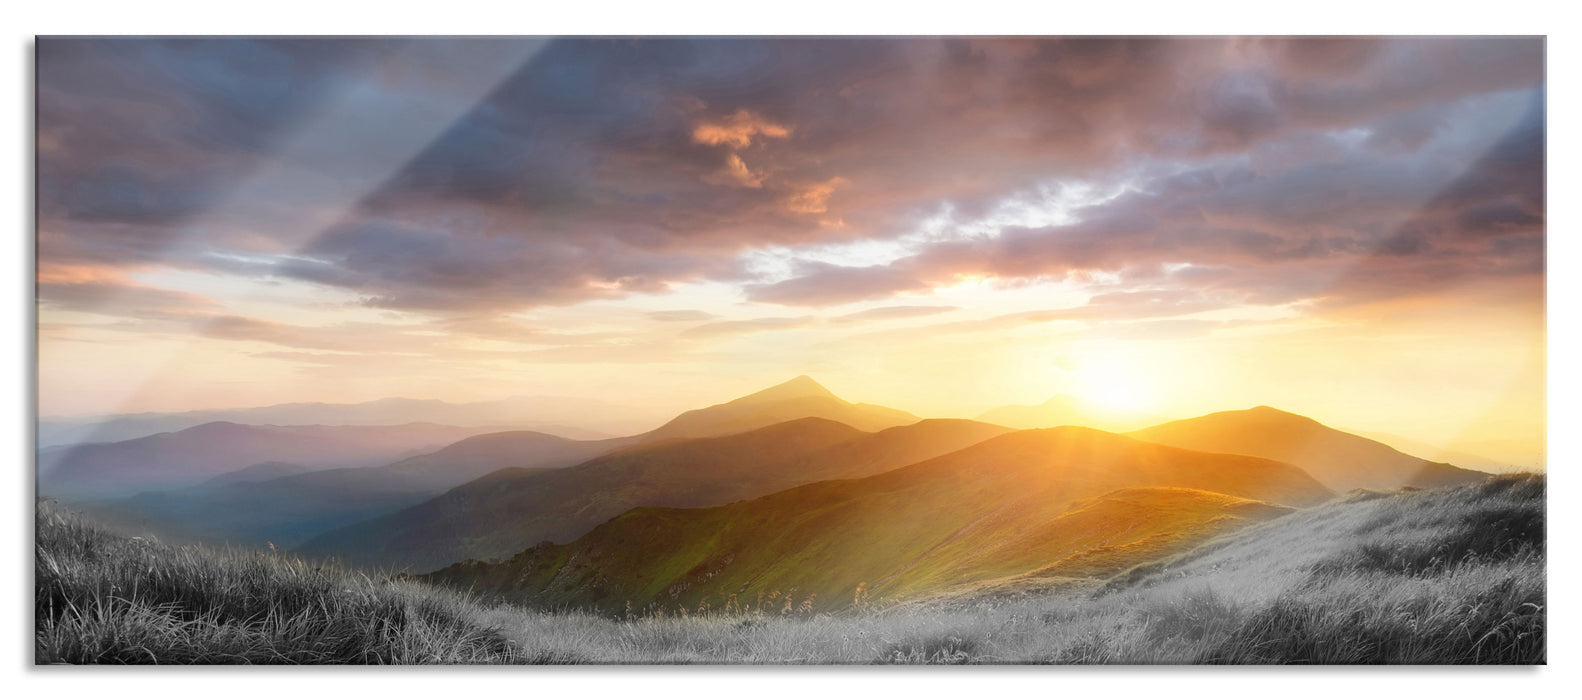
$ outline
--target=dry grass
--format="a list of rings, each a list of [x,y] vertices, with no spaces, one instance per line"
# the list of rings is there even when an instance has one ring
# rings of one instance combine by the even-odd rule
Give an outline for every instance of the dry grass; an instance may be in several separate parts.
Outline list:
[[[837,614],[816,613],[770,605],[667,612],[603,616],[574,611],[532,612],[509,606],[484,607],[432,588],[312,571],[272,556],[227,554],[220,565],[189,549],[144,556],[129,542],[112,556],[66,555],[54,549],[74,541],[99,543],[98,537],[55,537],[40,525],[39,659],[102,662],[157,660],[163,663],[251,661],[612,664],[683,663],[736,664],[1181,663],[1543,664],[1546,640],[1544,517],[1545,483],[1540,476],[1516,475],[1453,490],[1404,492],[1341,500],[1259,525],[1170,561],[1135,569],[1085,593],[981,597]],[[172,557],[203,575],[179,587],[138,569]],[[94,560],[116,572],[54,573],[64,559]],[[343,617],[389,615],[392,622],[351,625]],[[335,629],[328,649],[306,630]],[[323,587],[348,580],[360,585],[337,595]],[[123,589],[131,581],[163,590],[159,595]],[[231,611],[245,600],[258,600],[251,614]],[[297,603],[317,600],[328,615]]]
[[[504,638],[474,622],[476,607],[459,594],[312,564],[272,552],[216,551],[193,547],[172,548],[147,540],[115,537],[49,504],[40,504],[37,516],[35,663],[288,664],[484,663],[513,660]]]

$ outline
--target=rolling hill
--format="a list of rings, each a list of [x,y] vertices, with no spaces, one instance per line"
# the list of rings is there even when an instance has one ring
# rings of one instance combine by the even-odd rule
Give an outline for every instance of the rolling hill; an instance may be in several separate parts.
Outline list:
[[[385,466],[323,470],[264,479],[248,479],[247,473],[282,468],[261,463],[190,488],[163,492],[149,492],[122,499],[84,504],[85,511],[125,532],[153,534],[173,541],[289,546],[326,531],[379,516],[423,502],[451,488],[500,469],[545,470],[568,466],[619,447],[628,440],[576,441],[529,431],[514,431],[469,437],[432,453],[411,457]]]
[[[114,443],[100,443],[45,449],[38,454],[39,492],[43,495],[75,500],[111,498],[147,491],[182,488],[262,462],[285,462],[315,469],[376,466],[418,453],[434,450],[490,429],[426,424],[391,426],[260,426],[220,422]]]
[[[1466,483],[1487,477],[1486,473],[1420,459],[1400,452],[1379,442],[1331,428],[1310,418],[1265,406],[1245,410],[1220,412],[1164,424],[1128,433],[1139,439],[1194,450],[1255,456],[1295,464],[1338,493],[1356,489],[1392,489],[1407,485],[1428,488]]]
[[[644,436],[645,440],[656,441],[674,438],[712,437],[733,434],[807,417],[817,417],[845,424],[866,432],[871,432],[917,422],[920,418],[910,413],[872,404],[851,403],[836,396],[810,377],[803,375],[776,386],[721,404],[685,412]]]
[[[1073,425],[1090,427],[1113,432],[1124,432],[1163,422],[1164,418],[1141,412],[1116,409],[1068,395],[1057,395],[1038,405],[1008,405],[992,409],[978,416],[977,420],[1019,429],[1034,429]]]
[[[1188,451],[1085,428],[1068,427],[1008,433],[933,459],[861,479],[821,481],[750,500],[709,508],[637,507],[566,545],[541,543],[500,564],[462,563],[434,573],[427,578],[539,605],[572,605],[606,609],[715,605],[785,594],[831,607],[849,605],[860,587],[875,599],[898,599],[1008,576],[1098,576],[1158,557],[1225,531],[1329,499],[1333,493],[1294,466],[1260,458]]]
[[[817,480],[867,476],[958,449],[1007,432],[1007,428],[962,420],[929,420],[872,434],[823,418],[803,418],[735,435],[644,444],[608,454],[569,468],[548,473],[500,472],[456,488],[429,502],[317,537],[297,550],[307,556],[336,556],[348,561],[428,570],[463,559],[508,556],[542,540],[567,542],[630,508],[647,505],[689,507],[715,505],[764,495]]]

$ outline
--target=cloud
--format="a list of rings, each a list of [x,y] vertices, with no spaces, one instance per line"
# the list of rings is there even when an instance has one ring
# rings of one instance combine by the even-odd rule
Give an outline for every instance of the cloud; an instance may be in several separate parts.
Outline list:
[[[719,171],[705,175],[703,180],[711,184],[734,185],[751,188],[762,188],[765,177],[762,173],[754,173],[736,153],[730,153],[726,158],[724,167]]]
[[[767,120],[745,109],[740,109],[723,119],[701,121],[692,129],[692,139],[697,143],[709,145],[725,145],[738,149],[745,148],[751,145],[753,138],[760,136],[773,139],[785,139],[792,133],[790,128]]]
[[[230,315],[222,315],[205,318],[198,325],[200,335],[208,337],[229,340],[253,341],[306,349],[331,350],[353,350],[357,345],[352,339],[339,337],[334,333],[327,333],[320,329],[313,329],[255,318]]]
[[[394,144],[407,121],[456,100],[456,76],[469,68],[452,40],[45,39],[39,44],[39,254],[47,260],[128,268],[165,266],[306,281],[360,294],[368,305],[440,315],[482,314],[658,292],[701,279],[739,284],[752,301],[814,308],[930,290],[965,278],[1066,279],[1103,271],[1145,282],[1166,264],[1191,263],[1191,276],[1169,279],[1227,299],[1355,298],[1412,292],[1368,279],[1378,273],[1416,281],[1431,271],[1458,279],[1525,274],[1543,254],[1529,239],[1543,230],[1543,39],[1462,37],[1345,39],[681,39],[618,41],[575,38],[553,41],[427,144]],[[861,242],[907,242],[898,260],[797,260],[789,279],[744,273],[741,255],[770,248],[807,252]],[[283,158],[278,146],[330,99],[358,99],[386,117],[336,131],[354,136]],[[1107,202],[1035,203],[1022,221],[1006,218],[1006,201],[1057,182],[1083,183],[1122,194]],[[342,178],[399,145],[417,152],[366,196],[335,202]],[[297,186],[239,203],[227,195],[264,166],[286,168]],[[331,202],[345,211],[324,231],[276,231],[283,214]],[[288,240],[279,262],[243,265],[237,258]],[[183,230],[202,215],[203,231]]]
[[[819,306],[836,305],[865,299],[886,297],[899,292],[927,288],[927,282],[911,274],[902,265],[880,265],[861,267],[842,266],[829,263],[809,262],[800,265],[798,277],[770,284],[749,285],[747,289],[749,300],[799,306]]]
[[[800,317],[778,317],[716,322],[693,327],[681,332],[682,336],[688,338],[713,338],[796,328],[803,327],[816,322],[817,318],[813,316],[802,316]]]
[[[1127,194],[1074,211],[1072,223],[1044,227],[1003,226],[995,236],[949,239],[921,246],[914,253],[882,266],[846,267],[820,263],[801,265],[790,279],[748,288],[753,300],[800,306],[832,305],[928,291],[966,279],[1037,280],[1086,279],[1095,273],[1118,274],[1135,284],[1157,283],[1192,288],[1215,299],[1204,305],[1246,303],[1277,304],[1321,298],[1325,305],[1336,306],[1385,297],[1423,293],[1471,280],[1535,274],[1542,268],[1542,249],[1517,242],[1543,234],[1541,128],[1535,124],[1530,94],[1515,93],[1476,104],[1446,106],[1509,130],[1474,138],[1446,129],[1412,155],[1381,159],[1359,143],[1348,144],[1336,158],[1320,162],[1298,162],[1261,173],[1239,158],[1219,158],[1196,170],[1133,173]]]
[[[710,320],[719,317],[715,314],[699,310],[684,309],[686,310],[667,310],[650,312],[646,315],[653,320],[663,322],[694,322]]]
[[[199,294],[161,288],[136,282],[124,276],[115,269],[101,266],[63,265],[42,263],[38,270],[37,287],[41,316],[60,311],[86,313],[147,321],[184,321],[217,311],[220,307],[213,299]]]
[[[939,314],[957,310],[962,307],[939,305],[932,306],[916,305],[907,306],[892,306],[880,307],[852,313],[836,317],[830,320],[837,323],[847,323],[879,321],[920,317]]]
[[[697,256],[647,253],[593,237],[573,241],[470,233],[371,219],[331,230],[303,249],[302,256],[281,261],[272,272],[280,276],[353,290],[363,294],[368,306],[439,311],[498,310],[617,297],[636,292],[659,292],[672,283],[694,279],[724,267],[728,261]]]
[[[786,208],[791,212],[803,214],[821,214],[828,211],[828,202],[830,197],[839,186],[847,182],[845,178],[837,176],[823,182],[812,184],[796,192],[787,199]]]

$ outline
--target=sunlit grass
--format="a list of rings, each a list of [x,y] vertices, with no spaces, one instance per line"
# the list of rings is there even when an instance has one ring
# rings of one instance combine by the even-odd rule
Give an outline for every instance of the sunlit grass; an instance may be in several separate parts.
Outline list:
[[[215,552],[114,538],[45,506],[39,516],[37,657],[39,661],[158,663],[699,663],[720,664],[1191,663],[1544,664],[1546,616],[1543,477],[1511,474],[1454,490],[1378,494],[1344,499],[1258,525],[1169,561],[1144,566],[1078,592],[1012,597],[983,597],[829,614],[772,601],[723,602],[698,609],[602,616],[578,611],[530,611],[506,605],[483,606],[456,592],[324,568],[270,553]]]

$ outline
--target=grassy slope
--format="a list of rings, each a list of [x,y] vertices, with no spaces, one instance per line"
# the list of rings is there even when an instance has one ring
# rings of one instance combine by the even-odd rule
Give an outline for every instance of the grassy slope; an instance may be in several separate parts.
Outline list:
[[[778,598],[728,613],[719,610],[616,619],[580,612],[534,613],[507,606],[485,607],[416,583],[388,584],[304,567],[291,559],[263,554],[223,554],[116,539],[44,507],[38,521],[36,661],[43,662],[325,662],[756,663],[1545,663],[1545,485],[1542,476],[1510,475],[1454,490],[1367,495],[1341,500],[1249,528],[1169,562],[1139,567],[1088,593],[1006,596],[1003,591],[842,615],[808,614]]]
[[[721,504],[771,493],[816,480],[865,476],[958,449],[1005,432],[1004,428],[970,421],[932,420],[868,435],[843,424],[817,418],[804,418],[732,436],[675,441],[629,448],[555,473],[537,474],[510,472],[491,475],[412,508],[326,534],[301,548],[310,556],[336,555],[355,560],[428,571],[462,559],[508,556],[544,540],[566,542],[630,508],[645,505],[695,507]]]
[[[488,616],[528,653],[564,662],[767,663],[1019,663],[1542,664],[1546,658],[1544,482],[1541,476],[1512,475],[1450,490],[1396,493],[1366,500],[1339,501],[1243,530],[1172,562],[1143,567],[1116,578],[1102,590],[1083,593],[969,596],[848,615],[800,614],[777,601],[734,614],[692,612],[622,621],[576,612],[524,616],[497,610]]]
[[[1084,576],[1110,573],[1229,529],[1280,514],[1286,510],[1255,500],[1307,505],[1329,498],[1330,492],[1292,466],[1250,457],[1205,454],[1150,444],[1091,429],[1070,427],[1008,434],[923,463],[858,480],[820,482],[744,502],[706,509],[640,508],[621,515],[567,546],[541,544],[500,565],[460,564],[436,573],[436,578],[543,604],[603,607],[720,605],[777,591],[816,596],[820,609],[842,607],[861,583],[874,599],[915,596],[986,579],[1020,574],[1054,562],[1065,562],[1054,574]]]
[[[1358,488],[1391,489],[1406,485],[1430,488],[1479,481],[1488,474],[1412,457],[1379,442],[1334,429],[1309,418],[1261,405],[1249,410],[1220,412],[1183,420],[1175,421],[1127,433],[1139,439],[1194,450],[1256,456],[1297,465],[1334,491],[1343,492]]]
[[[48,503],[40,503],[36,521],[35,663],[149,663],[172,664],[300,663],[482,663],[515,661],[510,643],[476,622],[478,608],[460,595],[414,584],[377,580],[361,574],[324,568],[270,552],[218,551],[192,547],[176,548],[150,541],[113,536]]]

